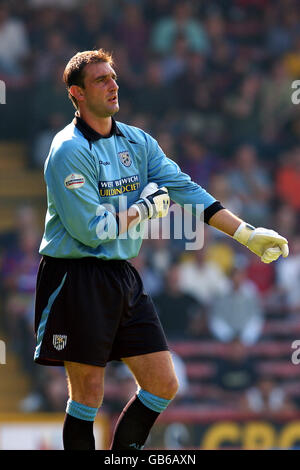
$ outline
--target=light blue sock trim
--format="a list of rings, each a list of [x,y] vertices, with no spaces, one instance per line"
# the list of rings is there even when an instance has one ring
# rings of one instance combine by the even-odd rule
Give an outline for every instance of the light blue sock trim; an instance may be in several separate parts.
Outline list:
[[[66,412],[67,413],[72,416],[79,419],[87,421],[94,421],[98,411],[98,408],[93,408],[69,399],[67,403]]]
[[[140,389],[140,390],[137,395],[137,396],[142,403],[147,407],[154,411],[160,413],[165,410],[171,401],[167,399],[161,398],[146,391],[142,389]]]

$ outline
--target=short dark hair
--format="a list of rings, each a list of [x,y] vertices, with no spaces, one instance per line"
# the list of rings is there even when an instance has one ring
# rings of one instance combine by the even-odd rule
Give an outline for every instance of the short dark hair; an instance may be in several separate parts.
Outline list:
[[[88,51],[80,52],[71,58],[65,68],[63,75],[63,80],[67,87],[68,95],[77,110],[78,105],[76,100],[70,92],[70,88],[73,84],[84,88],[84,69],[88,64],[95,63],[105,62],[109,64],[109,65],[113,65],[113,61],[112,54],[100,48],[101,49]]]

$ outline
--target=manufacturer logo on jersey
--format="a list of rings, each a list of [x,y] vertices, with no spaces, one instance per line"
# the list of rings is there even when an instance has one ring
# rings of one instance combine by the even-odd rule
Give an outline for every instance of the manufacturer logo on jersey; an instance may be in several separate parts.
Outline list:
[[[83,175],[77,174],[72,173],[65,178],[64,183],[66,188],[69,189],[77,189],[81,187],[85,184],[85,177],[84,179]]]
[[[118,152],[118,156],[122,164],[126,167],[130,167],[130,166],[132,163],[132,161],[128,151]]]
[[[65,335],[53,335],[53,345],[55,349],[59,351],[63,349],[66,345],[67,341],[67,336]]]

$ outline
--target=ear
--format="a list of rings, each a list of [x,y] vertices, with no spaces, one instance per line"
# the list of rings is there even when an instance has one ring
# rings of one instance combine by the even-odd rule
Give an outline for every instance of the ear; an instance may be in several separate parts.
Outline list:
[[[83,101],[84,97],[83,89],[79,86],[75,85],[72,85],[69,89],[70,94],[77,100],[77,102]]]

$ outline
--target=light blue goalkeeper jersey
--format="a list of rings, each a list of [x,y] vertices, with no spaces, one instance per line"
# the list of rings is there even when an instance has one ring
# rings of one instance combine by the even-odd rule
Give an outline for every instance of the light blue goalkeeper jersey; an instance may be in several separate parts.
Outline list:
[[[176,163],[166,157],[156,140],[140,129],[113,120],[112,130],[110,136],[104,137],[97,133],[79,117],[75,117],[74,121],[68,125],[54,137],[45,166],[44,174],[47,187],[47,196],[48,206],[45,223],[45,229],[40,248],[41,254],[59,258],[95,257],[105,259],[129,259],[138,255],[141,246],[143,229],[138,237],[136,229],[134,237],[118,233],[118,219],[115,214],[121,210],[125,210],[138,200],[143,188],[151,181],[168,188],[171,199],[180,205],[191,204],[196,211],[196,204],[203,204],[205,209],[210,211],[210,216],[219,209],[217,200],[182,172]]]

